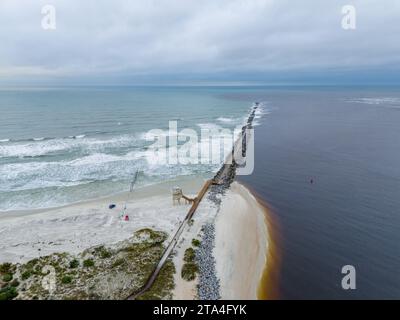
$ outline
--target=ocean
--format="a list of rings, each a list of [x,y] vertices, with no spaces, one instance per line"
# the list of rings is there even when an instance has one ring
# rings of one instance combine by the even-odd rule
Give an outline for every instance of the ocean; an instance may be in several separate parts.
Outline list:
[[[216,163],[200,163],[196,165],[159,165],[148,161],[148,149],[152,142],[148,140],[148,131],[153,129],[168,130],[169,121],[176,121],[178,130],[192,129],[199,133],[201,129],[226,128],[232,130],[243,123],[251,107],[252,102],[234,101],[223,96],[228,92],[236,92],[235,88],[221,88],[204,87],[200,88],[146,87],[96,87],[70,88],[42,88],[4,89],[0,90],[0,211],[46,208],[64,205],[84,200],[97,198],[128,190],[137,170],[140,171],[135,187],[146,186],[170,179],[195,175],[211,176],[220,166]]]
[[[243,123],[254,101],[262,101],[262,113],[256,118],[255,137],[255,170],[251,175],[237,177],[271,208],[275,229],[273,233],[279,259],[273,281],[276,296],[283,299],[323,299],[400,298],[400,144],[400,94],[397,88],[363,87],[238,87],[118,87],[18,88],[0,89],[0,211],[31,209],[58,206],[126,191],[136,171],[141,170],[136,187],[192,176],[210,177],[219,168],[219,164],[175,165],[150,165],[145,157],[148,149],[147,132],[152,129],[167,130],[169,121],[176,120],[179,129],[226,128],[231,129]],[[356,290],[344,290],[341,286],[343,265],[353,265],[356,269]]]

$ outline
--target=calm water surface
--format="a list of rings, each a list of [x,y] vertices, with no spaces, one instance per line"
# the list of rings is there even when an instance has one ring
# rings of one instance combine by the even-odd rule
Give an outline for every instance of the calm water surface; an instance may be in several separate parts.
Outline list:
[[[278,292],[282,298],[290,299],[311,298],[335,299],[360,298],[400,298],[400,95],[398,89],[356,88],[337,88],[333,89],[306,88],[302,89],[267,89],[252,94],[259,100],[266,100],[272,111],[256,129],[256,167],[253,175],[240,178],[249,185],[265,200],[271,205],[280,226],[280,248],[281,261]],[[353,265],[357,272],[357,290],[347,292],[341,288],[341,267],[348,264]],[[238,99],[247,99],[248,96],[238,95]]]

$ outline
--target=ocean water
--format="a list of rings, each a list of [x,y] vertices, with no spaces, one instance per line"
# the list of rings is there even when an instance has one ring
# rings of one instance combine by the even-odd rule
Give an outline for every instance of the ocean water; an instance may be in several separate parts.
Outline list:
[[[280,262],[272,276],[275,294],[282,299],[325,299],[400,298],[400,94],[398,88],[282,87],[174,87],[161,88],[118,87],[76,88],[2,89],[0,93],[0,205],[1,211],[55,206],[129,190],[129,183],[137,170],[141,170],[137,187],[184,176],[199,175],[210,176],[220,166],[216,164],[182,165],[151,165],[146,160],[147,143],[146,134],[149,129],[167,129],[169,120],[178,120],[178,130],[185,128],[233,128],[242,123],[254,101],[263,101],[262,116],[256,118],[255,141],[255,171],[251,175],[238,178],[269,204],[273,211],[275,241]],[[341,286],[343,265],[353,265],[356,269],[356,290],[343,290]]]
[[[252,175],[239,178],[247,185],[272,207],[275,238],[280,263],[270,279],[274,284],[274,295],[284,299],[387,299],[400,298],[400,92],[398,88],[365,87],[333,88],[306,87],[302,88],[266,88],[244,94],[235,92],[231,98],[244,101],[250,97],[256,100],[266,101],[271,112],[255,130],[255,170]],[[356,270],[356,290],[344,290],[341,285],[343,275],[341,271],[344,265],[353,265]]]
[[[129,185],[136,171],[140,170],[137,187],[190,175],[202,175],[209,176],[218,169],[218,163],[182,165],[155,164],[148,159],[149,147],[153,142],[146,140],[149,136],[148,131],[154,129],[168,130],[169,121],[177,121],[178,131],[190,128],[199,133],[202,128],[233,129],[242,123],[247,115],[252,102],[231,100],[227,95],[247,89],[240,88],[186,87],[96,87],[70,88],[50,88],[0,89],[0,211],[18,210],[59,206],[83,200],[95,198],[129,190]],[[204,138],[199,144],[208,141]]]

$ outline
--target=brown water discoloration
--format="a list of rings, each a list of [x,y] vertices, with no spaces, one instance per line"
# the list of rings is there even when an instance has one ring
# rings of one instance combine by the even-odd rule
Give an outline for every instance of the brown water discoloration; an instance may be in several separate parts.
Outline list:
[[[266,263],[260,282],[258,289],[257,296],[259,300],[275,300],[280,298],[279,285],[281,260],[281,256],[279,248],[280,238],[280,230],[279,221],[272,207],[265,201],[248,185],[240,181],[251,193],[256,199],[260,206],[263,208],[266,226],[267,227],[268,249]]]

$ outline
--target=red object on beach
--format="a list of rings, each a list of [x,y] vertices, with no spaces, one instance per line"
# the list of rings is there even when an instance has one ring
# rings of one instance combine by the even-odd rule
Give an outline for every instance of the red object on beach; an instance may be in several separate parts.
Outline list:
[[[124,219],[125,221],[129,221],[129,216],[127,215],[125,215]]]

